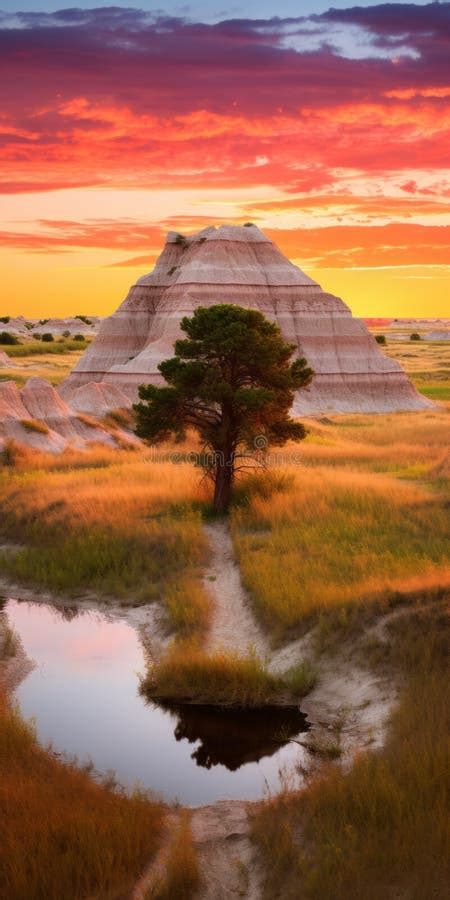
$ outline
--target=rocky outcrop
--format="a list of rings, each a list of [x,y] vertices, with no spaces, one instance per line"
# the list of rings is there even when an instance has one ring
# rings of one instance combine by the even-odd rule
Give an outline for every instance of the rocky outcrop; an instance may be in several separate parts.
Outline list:
[[[112,433],[93,420],[83,416],[66,404],[50,384],[39,378],[30,378],[21,391],[13,381],[0,382],[0,449],[10,440],[27,447],[45,452],[60,452],[68,447],[83,449],[92,444],[101,444],[113,447],[122,446],[128,439],[125,433],[118,431]],[[136,439],[131,435],[128,442],[135,443]]]
[[[2,350],[0,350],[0,368],[9,368],[14,367],[14,363],[8,355]]]
[[[81,386],[73,391],[67,383],[60,388],[60,396],[70,395],[70,405],[74,410],[95,416],[100,417],[114,410],[129,407],[129,400],[126,394],[116,385],[104,382],[90,382]]]
[[[305,356],[315,372],[311,387],[297,395],[293,412],[300,414],[315,414],[325,412],[379,412],[426,407],[431,403],[416,392],[398,363],[384,355],[362,320],[355,319],[343,301],[323,291],[320,286],[290,262],[255,225],[211,227],[187,237],[171,232],[152,273],[139,279],[117,311],[103,323],[96,339],[83,356],[65,383],[64,396],[69,399],[80,386],[93,382],[115,385],[127,395],[129,404],[136,399],[139,384],[160,381],[157,364],[173,354],[173,343],[180,333],[180,320],[200,305],[231,303],[258,309],[270,319],[277,321],[285,338],[295,344],[299,355]]]
[[[74,317],[40,319],[26,319],[22,316],[12,317],[4,316],[0,322],[0,332],[3,331],[10,333],[25,341],[43,333],[51,333],[56,337],[68,332],[72,337],[76,334],[82,334],[86,336],[92,336],[97,333],[99,327],[103,319],[97,316],[92,316],[80,318]]]

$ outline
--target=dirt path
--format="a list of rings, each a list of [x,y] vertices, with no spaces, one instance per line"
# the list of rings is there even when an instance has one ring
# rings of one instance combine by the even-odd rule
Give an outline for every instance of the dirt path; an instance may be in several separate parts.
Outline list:
[[[257,861],[252,843],[249,838],[248,810],[249,804],[241,801],[219,801],[213,805],[201,807],[193,811],[191,822],[192,831],[200,868],[201,886],[197,895],[198,900],[228,900],[232,898],[241,897],[247,900],[259,900],[262,896],[262,874]]]
[[[213,597],[214,605],[214,614],[206,648],[210,652],[222,648],[235,651],[242,655],[247,654],[250,647],[264,659],[269,653],[268,642],[253,615],[248,597],[242,585],[239,570],[234,558],[234,551],[228,525],[222,522],[215,522],[203,526],[211,548],[211,560],[210,565],[204,576],[204,586]]]

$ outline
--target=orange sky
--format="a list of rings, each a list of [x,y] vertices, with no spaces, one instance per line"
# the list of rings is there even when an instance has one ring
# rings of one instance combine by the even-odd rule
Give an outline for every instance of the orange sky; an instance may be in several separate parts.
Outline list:
[[[211,24],[173,18],[162,21],[137,10],[89,10],[0,22],[1,96],[0,254],[4,287],[0,314],[37,316],[108,313],[116,307],[133,281],[151,268],[169,228],[188,232],[211,223],[253,221],[269,234],[286,254],[328,290],[344,297],[356,314],[371,316],[448,316],[450,276],[450,104],[449,52],[450,3],[403,7],[402,18],[395,15],[395,4],[340,10],[294,19],[240,20]],[[333,46],[331,26],[351,35],[344,49]],[[312,49],[301,40],[314,29],[322,37]],[[370,48],[358,59],[356,28]]]

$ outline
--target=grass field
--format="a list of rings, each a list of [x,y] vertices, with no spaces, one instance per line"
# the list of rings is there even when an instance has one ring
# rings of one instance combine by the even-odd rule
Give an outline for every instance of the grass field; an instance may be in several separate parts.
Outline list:
[[[448,750],[449,710],[447,701],[449,633],[448,598],[446,610],[438,605],[423,608],[410,618],[404,618],[392,627],[392,643],[381,650],[379,665],[400,675],[405,685],[399,706],[394,713],[387,742],[382,751],[362,753],[348,772],[330,764],[302,791],[287,789],[263,805],[253,820],[253,837],[266,866],[265,900],[350,900],[396,900],[400,897],[410,900],[444,900],[448,896],[449,862],[449,781]]]
[[[198,572],[204,559],[205,545],[199,512],[192,509],[192,503],[198,496],[198,477],[190,465],[153,461],[148,453],[95,451],[90,454],[69,454],[63,458],[40,457],[41,467],[29,470],[29,455],[17,469],[4,468],[0,473],[0,499],[2,511],[0,538],[26,545],[17,552],[0,554],[0,571],[15,579],[44,586],[53,591],[75,595],[88,590],[111,596],[132,604],[166,599],[170,624],[181,633],[189,633],[206,625],[209,613],[208,598],[203,594]],[[40,458],[33,456],[35,467]]]
[[[287,789],[262,807],[253,825],[254,840],[267,867],[265,897],[301,900],[423,900],[423,884],[435,900],[444,899],[446,680],[443,645],[447,627],[440,599],[450,580],[448,560],[449,406],[444,403],[433,409],[397,415],[324,417],[308,421],[309,435],[304,443],[272,453],[270,472],[252,476],[238,486],[230,522],[241,573],[256,612],[272,638],[279,641],[318,623],[319,650],[361,633],[361,625],[392,604],[418,604],[415,615],[393,627],[391,648],[367,647],[367,662],[400,679],[403,691],[384,750],[361,755],[349,772],[329,764],[303,793]],[[296,690],[299,697],[312,686],[312,672],[296,669],[283,683],[252,659],[236,660],[231,654],[206,654],[199,649],[212,612],[199,576],[208,553],[200,522],[207,498],[197,470],[184,459],[190,445],[177,447],[178,462],[171,461],[172,447],[126,453],[102,449],[53,457],[26,452],[14,454],[13,464],[0,468],[0,540],[24,546],[0,557],[0,571],[11,578],[73,595],[93,590],[131,604],[161,599],[178,639],[146,685],[150,693],[173,697],[202,696],[209,702],[251,704],[269,701],[280,692]],[[0,814],[11,822],[6,871],[7,880],[0,890],[12,899],[68,896],[107,900],[124,895],[157,845],[163,811],[141,797],[126,799],[95,784],[84,774],[63,766],[39,749],[30,730],[0,698],[0,769],[9,775],[0,791]],[[446,394],[450,385],[447,345],[389,342],[384,351],[399,358],[419,388]],[[167,881],[153,897],[189,897],[197,884],[198,872],[189,827],[185,821],[174,846]],[[58,381],[57,365],[73,365],[75,352],[61,356],[36,357],[36,365],[47,364]],[[10,655],[16,647],[12,633],[4,645]],[[20,381],[24,369],[5,370]],[[52,865],[55,845],[59,848],[57,867]],[[23,865],[23,845],[32,849]]]
[[[401,595],[450,583],[448,552],[449,524],[447,498],[449,471],[447,451],[449,416],[446,408],[421,413],[371,417],[345,417],[310,423],[310,435],[300,448],[291,447],[274,456],[272,474],[253,478],[232,514],[232,529],[243,580],[253,600],[255,610],[267,627],[279,636],[293,628],[304,628],[325,614],[338,612],[344,618],[357,606],[382,605]],[[291,465],[288,459],[299,453],[299,464]]]
[[[0,850],[0,895],[11,900],[60,900],[65,897],[75,900],[112,900],[127,896],[158,847],[165,813],[163,805],[151,801],[143,795],[126,796],[95,783],[86,773],[61,763],[38,746],[31,726],[23,721],[16,710],[7,704],[5,696],[0,693],[0,816],[2,823],[2,838]]]
[[[11,359],[13,365],[7,367],[0,364],[0,381],[14,380],[20,389],[30,377],[39,377],[49,381],[52,385],[57,386],[65,379],[81,357],[86,345],[80,345],[77,341],[75,349],[69,350],[66,345],[57,343],[53,345],[39,342],[32,342],[33,353],[29,353],[29,345],[0,347]],[[49,347],[54,347],[57,349],[49,351]]]
[[[388,342],[380,348],[390,357],[397,360],[409,376],[419,391],[432,400],[443,401],[450,401],[450,341],[437,342],[424,340],[416,341],[405,340],[400,341],[389,338],[389,331],[386,336]]]

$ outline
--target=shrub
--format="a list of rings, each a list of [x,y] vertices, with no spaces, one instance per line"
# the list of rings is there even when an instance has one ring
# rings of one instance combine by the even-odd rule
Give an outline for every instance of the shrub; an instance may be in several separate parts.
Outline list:
[[[83,342],[85,341],[85,337],[83,334],[77,333],[79,334],[75,334],[73,339],[78,342]]]
[[[87,316],[81,315],[76,315],[75,318],[83,322],[87,325],[91,325],[93,323],[92,322]]]
[[[377,334],[375,337],[375,339],[378,344],[385,345],[386,343],[386,336],[383,334]]]
[[[8,324],[10,320],[10,316],[3,316],[1,317],[0,318],[0,322],[4,324]]]
[[[0,332],[0,344],[7,345],[15,345],[19,344],[18,338],[14,335],[8,332],[2,331],[4,332]]]
[[[34,332],[33,334],[33,338],[38,341],[41,341],[42,339],[42,334],[38,332]]]
[[[421,339],[420,333],[414,332],[410,335],[410,340],[413,341],[420,341]]]
[[[66,338],[69,338],[70,336],[70,331],[68,330],[66,330],[62,332],[62,336]]]
[[[49,333],[43,333],[42,336],[42,341],[45,342],[53,342],[54,340],[53,334]]]

